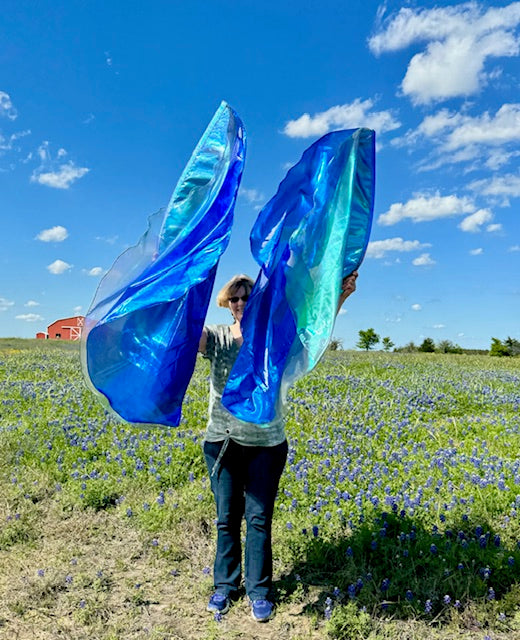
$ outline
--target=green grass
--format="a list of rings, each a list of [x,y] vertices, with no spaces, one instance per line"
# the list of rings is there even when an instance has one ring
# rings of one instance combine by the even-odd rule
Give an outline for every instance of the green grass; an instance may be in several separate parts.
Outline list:
[[[277,616],[266,626],[251,621],[244,598],[218,623],[204,609],[212,587],[211,571],[214,549],[214,508],[201,449],[207,409],[207,362],[199,361],[184,406],[184,421],[178,429],[141,429],[119,422],[102,408],[82,381],[77,343],[8,339],[0,341],[0,638],[68,638],[110,640],[118,638],[373,638],[520,638],[520,458],[520,360],[460,355],[329,352],[317,369],[291,390],[286,423],[290,451],[277,502],[273,530]]]

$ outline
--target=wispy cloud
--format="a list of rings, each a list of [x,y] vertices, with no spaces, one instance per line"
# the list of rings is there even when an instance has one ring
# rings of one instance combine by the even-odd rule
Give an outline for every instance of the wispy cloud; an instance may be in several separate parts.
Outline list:
[[[487,197],[500,202],[504,206],[510,206],[510,198],[516,198],[520,197],[520,174],[506,174],[504,175],[496,175],[489,179],[477,180],[472,182],[468,185],[468,189],[474,191],[482,196]]]
[[[241,188],[239,191],[239,197],[245,200],[251,204],[257,204],[263,202],[265,202],[265,198],[264,194],[260,191],[254,188]]]
[[[60,225],[58,225],[51,228],[42,230],[37,234],[36,239],[37,239],[43,242],[61,242],[65,240],[68,236],[68,232],[66,228]]]
[[[472,250],[470,250],[469,254],[475,256],[484,254],[483,253],[483,248],[476,248]]]
[[[429,9],[401,8],[399,12],[380,21],[373,36],[369,40],[369,47],[375,55],[405,49],[412,45],[424,45],[424,49],[412,57],[401,85],[402,94],[409,96],[414,104],[425,104],[454,97],[474,95],[497,74],[497,69],[486,70],[486,63],[493,58],[518,56],[520,49],[520,43],[516,30],[520,22],[520,2],[514,2],[505,7],[491,8],[476,2],[466,2],[459,5]]]
[[[480,164],[492,169],[503,166],[519,153],[513,148],[520,142],[520,103],[503,104],[494,114],[488,111],[474,116],[459,111],[457,112],[444,109],[425,117],[416,129],[407,131],[404,135],[393,139],[390,144],[397,147],[407,146],[413,149],[425,145],[433,149],[418,166],[419,170],[425,171],[435,169],[447,164],[470,163],[477,163],[473,168]]]
[[[28,300],[24,305],[26,307],[33,307],[40,306],[40,303],[36,301],[32,300]]]
[[[417,304],[413,304],[411,307],[412,310],[417,312],[422,310],[422,306],[420,304],[416,303]]]
[[[284,127],[283,134],[293,138],[305,138],[324,135],[330,131],[338,129],[345,129],[361,127],[370,127],[380,134],[389,131],[399,128],[401,124],[391,111],[373,111],[374,101],[370,99],[362,100],[358,97],[353,102],[332,107],[325,111],[317,113],[312,116],[306,113],[294,120],[290,120]]]
[[[431,246],[430,244],[421,242],[417,240],[404,240],[400,237],[396,237],[375,241],[369,242],[367,249],[366,256],[372,258],[380,259],[385,257],[388,252],[406,252],[417,251]]]
[[[10,120],[15,120],[17,117],[17,111],[12,102],[10,95],[4,91],[0,91],[0,116],[8,118]]]
[[[0,297],[0,311],[5,311],[11,307],[14,306],[14,302],[3,297]]]
[[[56,275],[60,275],[72,268],[72,265],[60,259],[57,259],[52,263],[47,266],[47,270],[52,274]]]
[[[99,241],[105,242],[110,245],[112,245],[116,243],[119,238],[118,234],[113,236],[108,237],[100,236],[96,236],[95,239]]]
[[[33,322],[40,321],[44,320],[43,316],[33,313],[26,313],[28,314],[24,314],[16,315],[15,317],[16,319],[28,322]]]
[[[76,166],[73,161],[63,162],[62,161],[68,153],[63,148],[59,149],[57,153],[56,159],[53,159],[49,150],[49,144],[46,140],[39,148],[38,153],[41,163],[39,168],[34,171],[31,177],[31,182],[35,182],[42,185],[60,189],[67,189],[77,180],[81,178],[89,172],[89,168]]]
[[[412,261],[413,266],[431,266],[436,264],[435,260],[432,259],[429,253],[423,253],[417,258]]]

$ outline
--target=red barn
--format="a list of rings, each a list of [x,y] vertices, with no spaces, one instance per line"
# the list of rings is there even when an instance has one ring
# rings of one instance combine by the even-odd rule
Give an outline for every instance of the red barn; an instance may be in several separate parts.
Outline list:
[[[76,316],[68,318],[56,320],[55,322],[48,326],[47,333],[49,339],[76,340],[80,340],[82,329],[84,325],[84,316]]]
[[[36,334],[36,339],[45,339],[47,338],[47,334],[44,332],[39,332],[37,333]]]

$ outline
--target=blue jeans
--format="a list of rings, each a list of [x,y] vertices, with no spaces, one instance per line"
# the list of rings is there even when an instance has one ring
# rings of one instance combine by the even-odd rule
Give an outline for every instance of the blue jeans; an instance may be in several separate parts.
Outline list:
[[[241,577],[241,522],[244,515],[246,520],[245,565],[244,577],[246,593],[252,599],[267,599],[272,581],[272,561],[271,528],[274,505],[280,479],[287,456],[288,446],[286,441],[273,447],[253,447],[240,445],[231,440],[211,480],[211,486],[215,499],[217,511],[217,547],[214,568],[214,585],[217,592],[227,595],[233,594],[239,589]],[[204,442],[204,452],[210,475],[224,442]]]

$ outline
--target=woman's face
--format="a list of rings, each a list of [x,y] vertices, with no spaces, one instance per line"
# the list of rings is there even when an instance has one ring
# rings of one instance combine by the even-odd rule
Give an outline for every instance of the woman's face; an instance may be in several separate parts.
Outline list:
[[[245,286],[241,286],[228,300],[229,307],[232,314],[236,321],[241,322],[243,315],[244,309],[249,295],[246,291]]]

